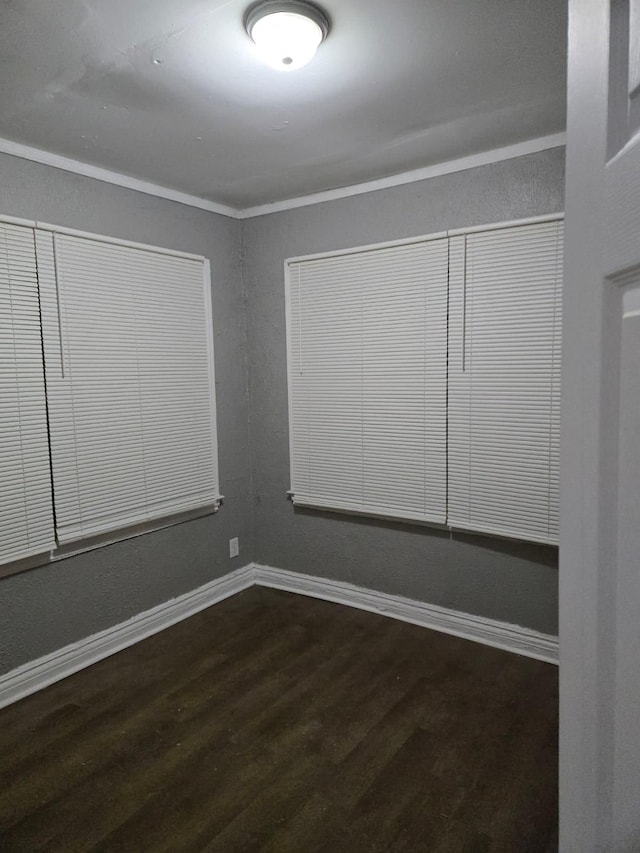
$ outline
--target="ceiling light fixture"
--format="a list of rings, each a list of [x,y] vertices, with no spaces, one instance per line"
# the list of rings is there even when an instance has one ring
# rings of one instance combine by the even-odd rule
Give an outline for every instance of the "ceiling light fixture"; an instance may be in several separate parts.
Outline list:
[[[317,6],[304,0],[261,0],[248,9],[244,21],[246,31],[255,44],[258,55],[270,66],[279,70],[290,71],[306,65],[313,57],[318,47],[328,34],[330,25],[327,15]]]

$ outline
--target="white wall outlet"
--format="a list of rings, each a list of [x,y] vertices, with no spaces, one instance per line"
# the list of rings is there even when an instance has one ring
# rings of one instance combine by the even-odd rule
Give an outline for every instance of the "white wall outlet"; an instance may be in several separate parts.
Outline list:
[[[239,556],[239,539],[236,537],[229,540],[229,554],[230,558],[233,558]]]

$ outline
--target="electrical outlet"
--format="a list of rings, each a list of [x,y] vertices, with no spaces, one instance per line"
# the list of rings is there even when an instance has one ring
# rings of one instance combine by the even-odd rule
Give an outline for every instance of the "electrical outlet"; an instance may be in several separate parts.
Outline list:
[[[239,556],[239,541],[237,537],[236,537],[229,540],[229,554],[230,558],[233,558]]]

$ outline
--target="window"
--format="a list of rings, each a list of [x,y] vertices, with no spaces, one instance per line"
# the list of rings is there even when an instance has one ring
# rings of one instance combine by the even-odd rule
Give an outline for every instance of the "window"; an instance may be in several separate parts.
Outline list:
[[[446,340],[448,247],[446,237],[298,261],[288,263],[289,358],[292,488],[295,504],[445,523],[446,474]]]
[[[291,491],[294,504],[426,522],[544,542],[557,541],[557,486],[560,378],[560,313],[563,224],[557,216],[509,226],[497,226],[287,261],[286,268],[291,475]]]
[[[32,229],[9,223],[0,222],[0,562],[4,563],[22,559],[47,550],[55,545],[47,431],[45,392],[34,237]]]
[[[30,553],[194,509],[219,506],[209,267],[204,258],[46,227],[22,228],[29,262],[31,361],[22,354],[12,381],[19,391],[25,382],[38,391],[38,409],[28,422],[37,425],[39,467],[51,510],[51,495],[55,512],[55,542],[51,522],[48,533]],[[3,329],[24,325],[12,294],[2,280],[3,297],[8,291],[13,302],[1,316]],[[23,470],[28,489],[34,489],[37,479],[12,448],[6,454],[10,463]],[[14,500],[3,481],[1,498],[13,504]],[[1,555],[4,562],[17,558],[14,551]]]
[[[562,222],[554,221],[451,236],[449,375],[449,482],[448,521],[451,526],[544,542],[556,542],[558,534],[558,471],[562,257]]]

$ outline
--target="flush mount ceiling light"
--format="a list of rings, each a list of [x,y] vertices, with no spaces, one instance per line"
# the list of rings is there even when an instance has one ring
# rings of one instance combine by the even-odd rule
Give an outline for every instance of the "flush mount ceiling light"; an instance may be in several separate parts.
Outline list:
[[[328,17],[320,8],[304,0],[290,0],[283,2],[276,0],[261,0],[248,9],[244,21],[245,29],[255,45],[259,56],[271,67],[281,70],[290,71],[301,67],[310,61],[321,43],[329,33],[330,23]]]

